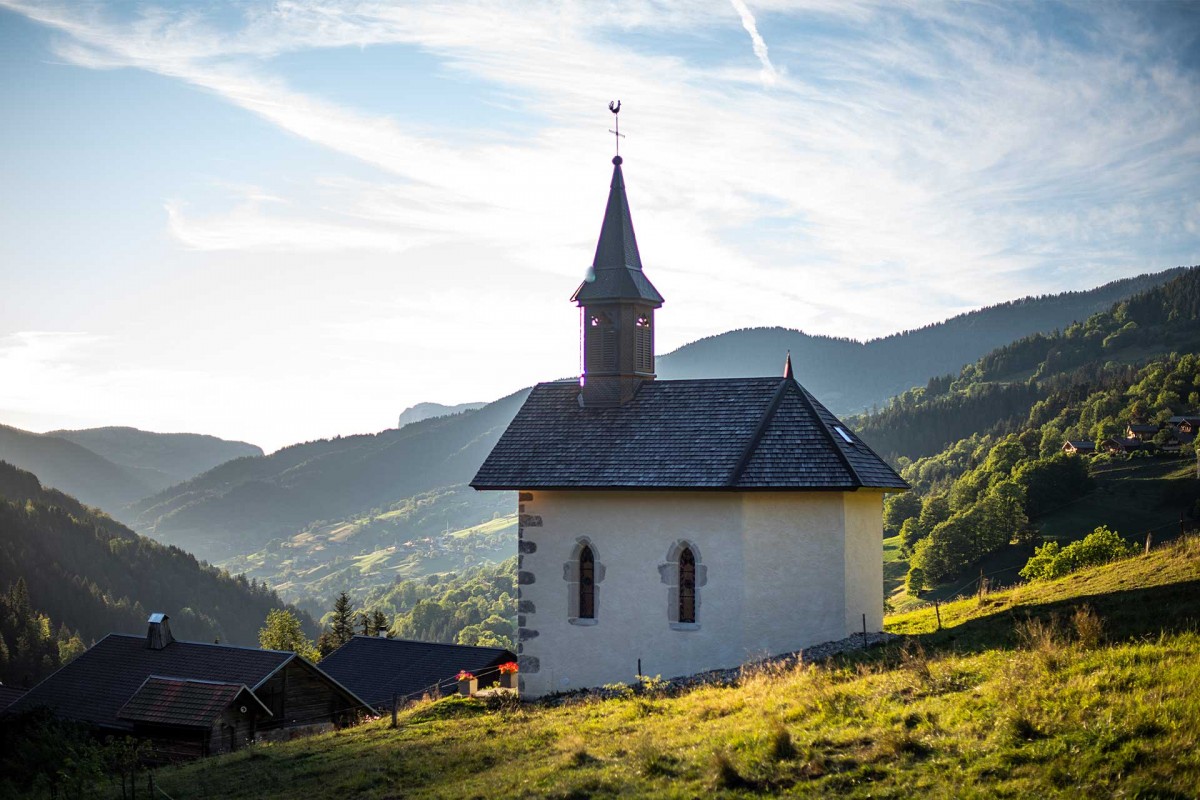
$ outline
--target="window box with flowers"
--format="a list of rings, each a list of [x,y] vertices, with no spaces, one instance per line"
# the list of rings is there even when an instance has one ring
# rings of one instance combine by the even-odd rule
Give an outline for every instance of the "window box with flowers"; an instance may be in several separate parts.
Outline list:
[[[478,681],[475,675],[467,671],[463,670],[458,673],[457,678],[459,695],[467,697],[473,696],[477,692],[478,686]]]
[[[501,688],[510,689],[517,689],[517,682],[518,664],[515,662],[506,662],[498,666]]]

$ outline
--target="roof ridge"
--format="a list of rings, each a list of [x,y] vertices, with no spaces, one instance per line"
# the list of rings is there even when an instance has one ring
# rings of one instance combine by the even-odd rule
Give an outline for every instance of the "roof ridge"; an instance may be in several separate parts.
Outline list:
[[[847,470],[853,481],[857,483],[859,488],[866,485],[862,478],[854,467],[840,444],[829,429],[830,425],[817,412],[814,399],[810,397],[806,389],[793,379],[790,381],[797,386],[801,399],[812,415],[841,462]]]
[[[461,648],[466,648],[474,650],[493,650],[503,652],[511,652],[508,648],[476,645],[467,645],[455,643],[435,642],[397,637],[386,637],[372,636],[360,634],[354,634],[351,640],[357,640],[361,639],[365,640],[420,644],[420,645],[446,647]]]
[[[216,642],[205,642],[186,640],[180,640],[176,639],[169,644],[174,644],[195,645],[207,647],[214,647],[286,655],[294,655],[292,651],[272,649],[258,647],[235,645]],[[143,635],[122,633],[109,633],[103,638],[116,637],[143,640],[147,637]]]
[[[729,487],[735,486],[747,467],[749,462],[776,413],[788,386],[789,379],[785,378],[781,381],[768,406],[734,467],[731,471],[725,485]]]

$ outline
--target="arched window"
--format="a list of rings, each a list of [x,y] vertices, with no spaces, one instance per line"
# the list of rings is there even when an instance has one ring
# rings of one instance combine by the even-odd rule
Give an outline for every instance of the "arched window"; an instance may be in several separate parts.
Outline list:
[[[563,578],[567,585],[567,615],[569,624],[586,626],[598,624],[601,602],[600,591],[605,575],[605,566],[594,543],[586,537],[577,537],[568,561],[563,564]]]
[[[678,597],[679,601],[678,622],[683,623],[696,623],[696,567],[695,558],[691,549],[686,547],[680,553],[679,560]]]
[[[676,540],[668,550],[665,561],[658,565],[661,580],[667,587],[667,620],[671,629],[687,631],[700,629],[699,616],[701,605],[701,589],[707,584],[707,567],[703,562],[701,553],[696,544],[686,540]]]
[[[589,546],[584,546],[580,553],[579,560],[579,618],[588,619],[595,619],[595,580],[594,557],[592,550]]]

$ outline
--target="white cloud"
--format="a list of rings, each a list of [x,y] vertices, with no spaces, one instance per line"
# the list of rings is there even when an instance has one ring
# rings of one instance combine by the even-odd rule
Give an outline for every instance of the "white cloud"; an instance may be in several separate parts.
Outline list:
[[[770,60],[767,45],[758,30],[756,20],[744,0],[729,0],[739,16],[742,24],[751,39],[754,54],[762,65],[761,78],[764,85],[771,86],[777,82],[778,76],[776,69]]]

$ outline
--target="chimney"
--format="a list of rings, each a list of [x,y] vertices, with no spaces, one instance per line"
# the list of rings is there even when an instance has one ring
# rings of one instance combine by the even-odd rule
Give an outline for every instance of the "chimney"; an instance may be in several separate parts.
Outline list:
[[[174,641],[169,625],[169,617],[163,613],[152,613],[148,620],[148,629],[146,643],[147,649],[162,650]]]
[[[377,638],[388,638],[389,632],[386,628],[384,628],[377,631]]]

